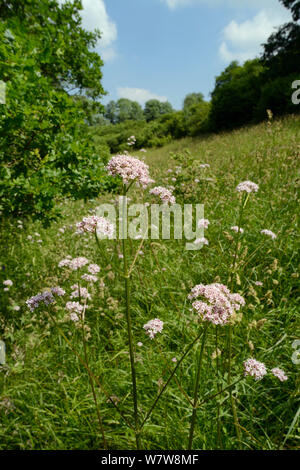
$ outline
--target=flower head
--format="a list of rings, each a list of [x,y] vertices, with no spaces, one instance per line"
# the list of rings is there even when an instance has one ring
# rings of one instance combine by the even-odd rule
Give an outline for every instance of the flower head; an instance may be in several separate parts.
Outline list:
[[[262,230],[261,229],[261,234],[271,237],[272,239],[276,239],[277,237],[277,235],[271,231],[266,229]]]
[[[236,232],[236,233],[240,232],[241,234],[244,233],[244,229],[240,227],[236,226],[232,226],[231,229],[232,230]]]
[[[146,334],[148,334],[151,339],[153,339],[157,333],[161,333],[163,329],[163,323],[160,319],[156,318],[151,320],[142,327],[146,330]]]
[[[194,244],[199,245],[197,244],[209,245],[209,244],[208,240],[204,237],[199,238],[195,239]]]
[[[276,377],[282,382],[288,380],[288,378],[285,374],[283,370],[277,367],[271,370],[272,374]]]
[[[73,259],[71,258],[67,258],[60,261],[58,265],[60,267],[67,267],[72,270],[74,271],[84,266],[89,263],[89,260],[87,258],[83,257],[78,257]]]
[[[100,272],[100,267],[96,264],[90,264],[87,269],[88,269],[89,272],[94,275]]]
[[[172,194],[171,190],[168,189],[164,187],[158,186],[149,191],[151,195],[152,194],[158,196],[162,201],[165,204],[175,204],[176,201],[175,198]]]
[[[127,154],[117,155],[111,158],[107,166],[108,173],[112,176],[120,176],[123,180],[124,184],[127,184],[135,180],[144,188],[154,180],[150,180],[149,172],[149,168],[147,164],[138,159]]]
[[[106,218],[93,215],[94,216],[84,217],[82,221],[76,224],[77,229],[76,233],[81,234],[86,232],[89,233],[94,233],[96,232],[99,236],[103,237],[112,238],[114,233],[114,225],[109,222]]]
[[[267,371],[264,363],[258,361],[252,358],[248,358],[244,363],[244,375],[247,376],[251,376],[255,378],[255,380],[261,380],[267,373]]]
[[[201,300],[195,300],[192,305],[194,309],[197,313],[200,319],[204,321],[208,321],[216,325],[224,325],[229,322],[231,318],[241,307],[245,305],[245,301],[243,297],[238,294],[232,294],[226,286],[218,283],[208,284],[209,285],[199,284],[194,287],[188,297],[191,300],[201,298]]]
[[[3,285],[8,286],[6,287],[10,287],[14,284],[13,283],[12,281],[8,279],[8,280],[3,281]]]
[[[207,219],[203,219],[205,218],[201,219],[198,222],[198,228],[204,227],[202,228],[207,229],[210,223],[211,222]]]
[[[70,301],[68,302],[67,302],[65,307],[70,313],[70,314],[74,313],[76,314],[80,314],[83,312],[84,308],[79,302]]]
[[[29,308],[32,313],[36,308],[38,308],[40,304],[40,303],[44,303],[46,306],[56,301],[51,291],[44,291],[43,293],[39,293],[35,296],[32,297],[26,301],[26,304]]]
[[[239,192],[248,192],[246,193],[257,192],[259,188],[259,187],[257,184],[250,181],[245,181],[240,183],[239,183],[236,189]]]

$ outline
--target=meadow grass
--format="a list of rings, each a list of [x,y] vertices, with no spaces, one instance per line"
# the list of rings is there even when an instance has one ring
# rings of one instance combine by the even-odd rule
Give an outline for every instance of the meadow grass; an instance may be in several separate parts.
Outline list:
[[[147,151],[145,159],[158,186],[174,185],[177,202],[203,203],[210,223],[205,235],[210,244],[197,251],[187,251],[182,240],[145,240],[131,276],[131,309],[139,414],[142,420],[163,387],[186,348],[203,328],[196,320],[187,296],[194,284],[232,281],[232,292],[239,292],[247,300],[241,316],[235,324],[231,352],[232,384],[243,375],[243,361],[252,356],[265,363],[268,368],[282,367],[289,379],[282,383],[270,375],[257,382],[248,377],[198,408],[193,445],[195,449],[296,449],[299,445],[299,367],[293,343],[299,336],[299,198],[300,116],[290,117],[227,133],[200,138],[175,141],[163,148]],[[72,257],[84,256],[101,267],[98,282],[88,289],[93,296],[86,313],[88,339],[86,343],[89,366],[99,383],[95,387],[108,449],[135,449],[135,434],[126,423],[133,423],[131,381],[124,292],[122,245],[115,241],[101,241],[99,250],[92,235],[77,236],[73,225],[103,202],[109,201],[117,195],[105,195],[85,203],[68,201],[63,204],[63,218],[46,229],[39,222],[10,220],[1,221],[1,283],[10,278],[14,284],[1,294],[0,338],[6,342],[7,363],[0,368],[0,449],[98,449],[104,447],[87,371],[69,345],[67,339],[81,358],[84,354],[81,332],[67,317],[61,301],[51,307],[51,317],[46,307],[31,313],[24,301],[46,288],[59,285],[70,294],[70,286],[78,281],[76,273],[58,268],[58,263],[68,255]],[[179,366],[143,429],[140,442],[143,449],[187,449],[194,388],[196,348],[193,348]],[[216,355],[216,329],[211,325],[208,331],[201,375],[201,400],[205,401],[228,385],[228,372],[217,365],[226,361],[222,353],[228,339],[225,329],[218,329],[221,356]],[[259,191],[249,199],[242,222],[244,232],[240,237],[235,270],[232,266],[237,236],[230,228],[238,223],[240,196],[234,189],[243,180],[251,180],[259,185]],[[164,330],[151,341],[142,326],[152,318],[160,318],[164,323]],[[129,195],[134,201],[153,202],[153,197],[146,191],[134,188]],[[235,399],[240,440],[236,436],[230,400],[231,391]],[[132,260],[141,242],[128,240],[128,258]],[[274,240],[260,234],[262,229],[272,230],[278,237]],[[199,164],[206,163],[211,167],[199,170]],[[121,416],[112,401],[123,411]],[[178,164],[183,170],[176,174]]]

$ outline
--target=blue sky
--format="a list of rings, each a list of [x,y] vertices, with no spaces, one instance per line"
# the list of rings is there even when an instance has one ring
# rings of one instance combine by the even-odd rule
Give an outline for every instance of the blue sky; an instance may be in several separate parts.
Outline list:
[[[148,99],[155,98],[165,101],[169,100],[175,109],[180,109],[184,98],[189,92],[201,92],[208,98],[214,87],[215,77],[234,59],[242,61],[256,57],[261,51],[261,43],[265,41],[278,25],[290,20],[290,13],[276,0],[82,0],[84,9],[82,13],[84,28],[91,30],[97,27],[102,31],[102,39],[96,47],[104,61],[103,74],[103,85],[108,94],[103,100],[103,103],[123,97],[138,101],[143,105]]]

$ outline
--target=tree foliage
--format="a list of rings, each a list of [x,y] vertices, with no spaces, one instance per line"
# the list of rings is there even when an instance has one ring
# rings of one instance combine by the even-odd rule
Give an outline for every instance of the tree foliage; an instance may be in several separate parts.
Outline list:
[[[161,101],[154,99],[150,99],[152,100],[148,100],[145,104],[144,111],[144,115],[147,122],[157,119],[161,116],[165,114],[171,113],[173,110],[172,106],[168,101],[166,102],[159,102]]]
[[[55,0],[26,0],[22,2],[6,1],[1,3],[0,46],[0,76],[6,86],[6,103],[0,105],[0,207],[3,214],[31,215],[49,221],[58,214],[57,200],[63,197],[86,198],[96,196],[109,182],[104,172],[103,158],[108,157],[108,147],[102,147],[103,155],[96,155],[86,133],[87,120],[86,103],[87,98],[72,97],[69,93],[72,88],[94,99],[103,96],[101,65],[101,58],[95,53],[89,51],[99,37],[99,33],[90,33],[82,30],[80,14],[81,2],[77,1],[61,5]],[[95,106],[99,113],[103,109],[97,102]]]

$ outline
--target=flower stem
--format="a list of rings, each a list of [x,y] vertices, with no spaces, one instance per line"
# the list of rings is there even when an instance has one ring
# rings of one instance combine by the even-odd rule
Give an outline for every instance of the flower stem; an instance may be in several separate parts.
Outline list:
[[[192,448],[194,433],[196,418],[197,409],[198,395],[200,381],[201,373],[201,369],[203,357],[205,342],[207,333],[208,325],[209,324],[205,325],[202,340],[200,349],[198,353],[196,374],[194,390],[194,394],[193,409],[190,428],[189,437],[188,450],[191,450]]]
[[[123,227],[122,240],[123,262],[123,268],[125,288],[126,314],[127,327],[129,347],[130,360],[132,381],[132,390],[134,406],[135,438],[136,436],[136,446],[139,451],[140,447],[140,436],[137,397],[137,393],[136,374],[134,356],[133,344],[131,315],[130,310],[130,275],[128,271],[127,255],[126,244],[126,236],[124,230],[125,217],[127,217],[127,214],[125,214],[126,208],[126,195],[127,189],[125,184],[123,187],[123,200],[122,221]]]
[[[84,317],[83,315],[81,323],[82,329],[82,335],[84,354],[84,358],[91,388],[94,401],[97,413],[98,420],[100,431],[102,435],[103,442],[104,448],[106,451],[108,448],[104,430],[102,420],[96,395],[95,390],[93,378],[91,375],[88,360],[88,356],[87,351],[85,334],[84,327]]]
[[[229,325],[228,334],[228,385],[230,388],[230,397],[233,416],[234,424],[238,440],[239,446],[240,448],[241,439],[241,435],[234,396],[232,395],[231,380],[232,380],[231,375],[232,369],[231,365],[232,349],[232,325]],[[239,214],[238,225],[238,233],[236,239],[233,263],[230,275],[229,274],[230,284],[230,290],[232,290],[234,281],[234,276],[237,262],[239,247],[240,232],[244,210],[247,204],[249,197],[249,193],[242,198]]]

